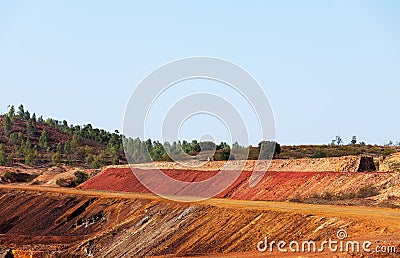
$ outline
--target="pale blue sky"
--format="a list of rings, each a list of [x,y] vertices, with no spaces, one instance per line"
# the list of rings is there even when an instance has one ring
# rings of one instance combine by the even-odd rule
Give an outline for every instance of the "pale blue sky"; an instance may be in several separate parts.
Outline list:
[[[211,56],[225,59],[240,65],[252,74],[262,85],[270,100],[276,119],[276,136],[278,141],[285,144],[327,143],[338,133],[348,142],[354,133],[360,140],[380,144],[389,140],[400,141],[399,127],[400,69],[400,1],[160,1],[40,1],[0,1],[0,112],[4,113],[9,105],[23,103],[30,110],[48,117],[68,120],[75,124],[91,123],[95,126],[111,130],[122,128],[124,109],[131,93],[144,76],[159,66],[176,59],[192,56]],[[189,132],[185,136],[191,138]]]

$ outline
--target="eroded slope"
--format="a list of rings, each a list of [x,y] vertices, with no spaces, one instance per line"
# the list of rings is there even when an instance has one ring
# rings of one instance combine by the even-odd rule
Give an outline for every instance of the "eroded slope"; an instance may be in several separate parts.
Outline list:
[[[121,257],[167,255],[191,255],[256,251],[257,243],[266,236],[272,239],[299,240],[311,240],[320,241],[333,236],[339,228],[346,229],[352,239],[368,238],[382,242],[398,240],[399,225],[393,224],[400,211],[387,209],[360,209],[348,210],[328,205],[327,212],[309,205],[241,202],[229,200],[212,200],[200,203],[180,203],[168,201],[152,196],[139,197],[127,194],[126,198],[117,197],[123,194],[105,193],[88,191],[87,195],[76,194],[78,190],[70,190],[71,194],[51,192],[38,192],[10,190],[2,189],[0,201],[0,244],[14,250],[36,251],[35,255],[51,254],[57,256],[64,254],[83,256],[91,255],[97,257]]]

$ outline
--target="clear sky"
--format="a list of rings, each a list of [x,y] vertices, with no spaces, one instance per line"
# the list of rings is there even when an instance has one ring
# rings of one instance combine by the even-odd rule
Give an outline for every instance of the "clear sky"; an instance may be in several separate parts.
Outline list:
[[[347,143],[354,134],[362,141],[381,144],[390,140],[400,141],[400,121],[399,117],[400,87],[400,1],[188,1],[0,1],[0,112],[5,113],[8,105],[24,103],[30,111],[61,120],[65,119],[75,124],[91,123],[95,126],[111,130],[122,128],[124,110],[131,93],[144,76],[161,65],[176,59],[193,56],[210,56],[222,58],[238,64],[249,72],[259,81],[270,100],[275,115],[277,140],[284,144],[328,143],[339,133]],[[187,133],[184,137],[197,138]]]

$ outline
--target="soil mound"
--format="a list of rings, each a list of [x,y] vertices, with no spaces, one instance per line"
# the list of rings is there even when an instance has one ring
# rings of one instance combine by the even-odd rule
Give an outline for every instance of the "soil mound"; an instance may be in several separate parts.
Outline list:
[[[400,173],[357,172],[355,173],[331,172],[267,172],[259,183],[253,187],[249,187],[249,182],[252,172],[248,171],[243,171],[232,185],[216,197],[246,200],[288,200],[296,198],[307,198],[327,192],[333,195],[343,195],[347,193],[354,193],[367,186],[373,186],[380,190],[386,189],[387,190],[397,186],[400,179]],[[80,185],[79,188],[86,189],[108,190],[144,193],[151,193],[148,189],[141,184],[129,167],[110,167],[105,169],[100,173],[86,182]],[[217,171],[183,170],[171,169],[164,169],[163,172],[168,176],[181,181],[198,182],[206,179],[216,174]],[[184,195],[184,189],[176,189],[175,195]],[[140,172],[153,173],[153,170],[143,170]],[[137,167],[132,169],[140,170]]]
[[[256,170],[265,170],[278,172],[283,171],[312,172],[352,172],[375,171],[376,168],[372,157],[366,156],[345,156],[341,157],[321,158],[282,159],[275,159],[271,161],[263,160],[249,160],[245,161],[243,170],[249,171]],[[186,169],[205,171],[213,171],[223,169],[221,168],[234,170],[241,166],[242,161],[236,160],[238,161],[229,161],[229,164],[225,161],[211,161],[207,162],[195,161],[188,162],[186,166],[173,162],[159,162],[138,164],[134,164],[134,167],[138,168],[147,169],[154,167],[154,166],[160,169],[171,169],[188,170]],[[117,168],[130,167],[127,165],[125,166],[109,166]]]

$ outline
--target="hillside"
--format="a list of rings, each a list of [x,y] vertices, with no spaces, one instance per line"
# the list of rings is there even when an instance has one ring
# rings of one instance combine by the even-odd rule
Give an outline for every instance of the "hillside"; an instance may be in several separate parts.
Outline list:
[[[117,131],[112,133],[102,129],[95,128],[90,124],[81,126],[77,125],[69,125],[67,121],[61,121],[50,118],[44,119],[33,114],[20,105],[17,112],[12,105],[7,114],[0,115],[0,165],[24,164],[31,166],[44,166],[61,164],[91,168],[99,168],[105,165],[127,163],[123,150],[122,143],[125,139],[125,144],[132,162],[137,163],[148,162],[152,159],[156,161],[172,161],[166,152],[182,156],[184,152],[195,160],[211,158],[215,160],[238,159],[246,159],[254,160],[259,158],[260,151],[259,147],[244,148],[236,143],[232,146],[222,142],[218,145],[211,142],[186,141],[169,143],[161,143],[157,141],[126,138]],[[337,157],[353,155],[387,156],[400,151],[400,146],[377,146],[361,144],[339,145],[332,144],[326,145],[316,145],[284,146],[276,145],[274,158],[283,159]],[[146,149],[150,152],[150,158],[144,154]],[[206,155],[197,155],[201,151]],[[250,152],[247,158],[247,148]],[[276,143],[270,142],[263,142],[267,144]],[[212,149],[216,149],[214,156]]]
[[[90,125],[78,126],[68,125],[67,121],[60,121],[49,118],[45,120],[41,117],[37,117],[35,113],[31,116],[28,110],[25,111],[21,104],[17,113],[12,106],[8,113],[0,116],[0,165],[5,166],[11,166],[19,164],[24,164],[33,167],[38,167],[56,165],[61,165],[76,166],[86,168],[99,168],[105,165],[124,163],[124,157],[122,149],[120,135],[95,128]]]

